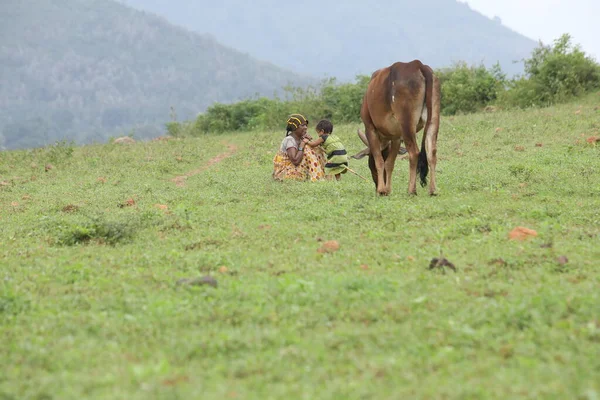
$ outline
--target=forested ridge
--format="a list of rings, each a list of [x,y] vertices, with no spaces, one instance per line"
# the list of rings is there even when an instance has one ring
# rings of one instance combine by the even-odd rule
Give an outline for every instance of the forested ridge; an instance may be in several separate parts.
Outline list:
[[[304,85],[315,80],[303,77],[220,44],[211,36],[198,34],[171,24],[164,18],[130,8],[109,0],[3,0],[0,10],[0,148],[18,148],[39,146],[58,140],[73,140],[79,143],[104,141],[111,136],[133,134],[138,137],[154,137],[164,132],[164,123],[174,118],[188,120],[215,102],[228,102],[259,95],[271,96],[287,84]]]

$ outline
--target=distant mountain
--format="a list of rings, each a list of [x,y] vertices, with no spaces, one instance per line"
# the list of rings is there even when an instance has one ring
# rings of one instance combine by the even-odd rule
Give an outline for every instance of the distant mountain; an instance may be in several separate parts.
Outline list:
[[[344,79],[353,79],[356,74],[369,74],[374,70],[397,61],[408,61],[416,58],[436,68],[450,65],[456,61],[465,61],[470,64],[484,62],[488,67],[499,61],[503,71],[511,75],[522,71],[522,64],[512,63],[528,56],[537,43],[503,26],[498,19],[490,19],[471,9],[467,4],[451,0],[379,0],[375,1],[353,0],[305,0],[301,2],[274,0],[223,0],[219,1],[159,0],[119,0],[135,7],[157,13],[176,23],[196,31],[213,34],[220,42],[286,68],[319,77],[332,76]]]
[[[2,0],[0,6],[0,149],[38,146],[60,139],[75,140],[79,142],[104,141],[111,135],[122,135],[134,131],[136,136],[158,136],[171,116],[171,106],[180,120],[191,118],[214,102],[228,102],[257,95],[271,96],[289,83],[300,86],[316,81],[280,68],[219,44],[213,37],[198,34],[170,24],[162,17],[136,10],[110,0]]]

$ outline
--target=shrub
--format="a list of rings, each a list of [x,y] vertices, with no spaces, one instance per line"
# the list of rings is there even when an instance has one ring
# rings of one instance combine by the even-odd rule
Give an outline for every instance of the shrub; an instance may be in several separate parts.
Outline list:
[[[322,88],[321,96],[324,103],[324,107],[327,112],[322,115],[322,118],[329,118],[336,122],[356,122],[360,121],[360,111],[362,104],[364,94],[366,91],[370,78],[369,76],[360,75],[356,77],[356,83],[349,83],[340,85],[336,85],[334,79]]]
[[[71,159],[75,148],[75,143],[72,141],[61,140],[56,142],[52,145],[50,145],[45,148],[48,161],[53,163],[57,163]]]
[[[499,92],[503,90],[506,79],[498,64],[494,65],[490,70],[483,65],[469,67],[465,62],[458,62],[452,68],[441,69],[436,72],[441,84],[442,97],[441,101],[442,113],[448,115],[453,115],[459,113],[467,113],[476,112],[492,102],[496,100]]]
[[[181,122],[173,121],[165,124],[167,131],[168,135],[175,137],[182,137],[199,136],[199,133],[196,128],[195,121],[185,121]]]
[[[199,115],[194,124],[192,131],[194,136],[204,133],[220,133],[224,132],[255,129],[271,127],[275,122],[277,116],[286,114],[283,110],[283,102],[278,99],[259,98],[257,99],[246,100],[231,104],[225,104],[217,103],[207,109],[206,113]]]
[[[525,76],[509,81],[508,90],[500,95],[499,102],[507,106],[523,107],[548,105],[553,103],[562,102],[596,88],[600,87],[600,66],[583,52],[578,45],[572,45],[570,35],[564,34],[554,42],[554,46],[547,46],[542,43],[534,49],[530,58],[524,60]]]
[[[57,226],[58,232],[57,242],[61,245],[70,246],[91,242],[104,243],[112,245],[131,239],[136,229],[137,224],[130,221],[109,220],[102,216],[95,216],[82,223],[69,223],[65,224],[64,222]]]

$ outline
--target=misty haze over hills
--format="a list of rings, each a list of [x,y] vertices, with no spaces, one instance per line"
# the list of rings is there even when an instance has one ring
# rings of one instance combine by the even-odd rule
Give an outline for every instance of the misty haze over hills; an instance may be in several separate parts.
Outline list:
[[[316,83],[325,76],[351,80],[358,74],[368,75],[376,69],[394,62],[418,58],[434,67],[450,66],[453,61],[493,64],[499,60],[504,72],[518,72],[522,67],[511,62],[528,56],[536,43],[471,10],[465,5],[452,0],[421,0],[417,2],[382,0],[373,4],[351,0],[341,3],[328,0],[306,0],[302,5],[272,0],[243,1],[135,0],[3,0],[0,4],[0,148],[19,148],[40,146],[64,139],[87,143],[132,133],[137,137],[150,138],[165,133],[164,124],[172,118],[171,106],[179,120],[191,119],[215,102],[227,103],[255,96],[272,96],[288,84],[300,87]],[[140,8],[134,10],[123,3]]]
[[[350,81],[358,74],[369,74],[374,70],[397,61],[419,59],[435,68],[448,66],[457,61],[465,61],[470,64],[484,63],[488,67],[499,61],[503,71],[512,74],[522,72],[522,63],[512,63],[528,56],[537,43],[503,26],[499,20],[492,20],[473,10],[466,4],[452,0],[380,0],[373,2],[350,0],[306,0],[300,3],[274,0],[223,0],[218,2],[179,0],[120,0],[126,4],[164,16],[170,21],[198,32],[212,34],[220,42],[285,68],[319,77],[331,76]]]
[[[305,85],[316,81],[312,78],[303,77],[266,62],[261,61],[222,45],[209,36],[197,34],[170,24],[163,18],[136,10],[110,0],[1,0],[0,12],[0,147],[13,148],[37,146],[66,138],[82,143],[106,140],[110,135],[119,136],[133,132],[139,137],[155,137],[164,132],[164,123],[170,120],[170,107],[174,106],[178,119],[191,119],[214,102],[229,102],[257,95],[271,96],[289,83]]]

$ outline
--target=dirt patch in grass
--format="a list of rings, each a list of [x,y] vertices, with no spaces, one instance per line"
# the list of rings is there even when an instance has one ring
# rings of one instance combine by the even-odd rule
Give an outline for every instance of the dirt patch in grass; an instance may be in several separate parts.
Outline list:
[[[199,168],[186,172],[184,175],[178,176],[170,180],[173,182],[179,187],[184,187],[186,182],[187,178],[201,173],[212,166],[220,162],[236,153],[238,149],[234,144],[227,145],[228,151],[219,154],[211,159],[204,165]]]

